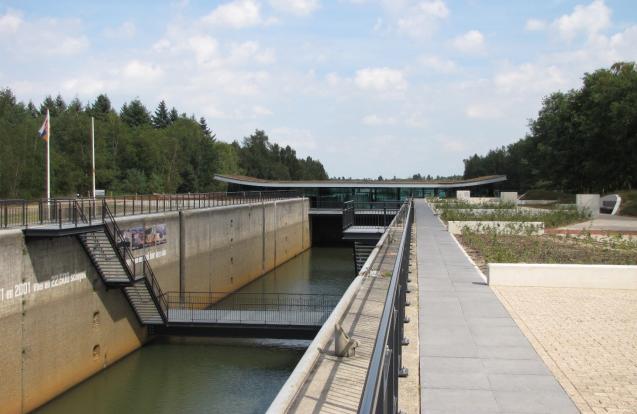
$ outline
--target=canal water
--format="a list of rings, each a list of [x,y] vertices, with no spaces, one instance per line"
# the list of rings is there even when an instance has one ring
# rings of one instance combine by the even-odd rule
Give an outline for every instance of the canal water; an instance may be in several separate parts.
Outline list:
[[[169,337],[157,339],[52,401],[36,412],[43,414],[68,414],[81,413],[102,414],[145,413],[258,413],[265,411],[303,354],[309,342],[287,340],[189,338]],[[314,247],[292,259],[243,288],[242,292],[287,293],[315,293],[341,295],[354,278],[351,248]]]

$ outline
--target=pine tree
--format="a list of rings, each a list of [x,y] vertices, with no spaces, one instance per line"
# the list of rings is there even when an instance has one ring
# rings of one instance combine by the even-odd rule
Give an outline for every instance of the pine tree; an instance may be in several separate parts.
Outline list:
[[[121,120],[130,126],[133,127],[141,126],[150,124],[151,119],[149,114],[146,108],[139,99],[135,99],[128,104],[124,104],[120,113]]]
[[[56,112],[59,114],[67,110],[67,106],[64,100],[60,94],[58,94],[55,99],[55,102]]]
[[[27,110],[31,116],[35,118],[38,117],[39,117],[39,112],[37,108],[33,103],[34,102],[30,101],[29,102],[27,105]]]
[[[57,107],[54,99],[49,95],[48,96],[47,95],[42,103],[41,103],[39,111],[41,115],[46,115],[48,109],[51,116],[57,116],[58,114]]]
[[[165,101],[163,99],[159,104],[152,117],[152,125],[156,128],[165,128],[171,124],[170,118]]]
[[[68,106],[67,110],[74,113],[78,113],[82,112],[83,108],[83,106],[80,100],[76,97],[75,97]]]
[[[110,99],[104,94],[100,94],[96,99],[92,106],[90,110],[91,114],[97,118],[104,118],[106,114],[112,112],[112,108]]]
[[[206,121],[204,117],[201,117],[199,121],[199,125],[200,125],[202,131],[207,138],[211,138],[211,132],[207,125]]]
[[[170,112],[169,115],[169,119],[171,124],[175,122],[179,119],[179,114],[175,107],[173,107]]]

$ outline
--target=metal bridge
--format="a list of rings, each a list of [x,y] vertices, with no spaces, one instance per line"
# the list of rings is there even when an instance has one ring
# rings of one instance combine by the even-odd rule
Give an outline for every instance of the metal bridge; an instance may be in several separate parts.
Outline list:
[[[120,289],[125,295],[140,323],[149,327],[153,333],[290,338],[313,338],[338,302],[340,296],[307,294],[208,292],[164,292],[161,287],[146,257],[134,257],[127,240],[118,226],[108,199],[103,199],[98,210],[94,201],[83,203],[79,200],[56,200],[43,204],[36,204],[37,215],[29,216],[26,203],[22,205],[25,236],[32,238],[74,236],[78,238],[104,284],[108,287]],[[289,193],[262,193],[220,198],[193,198],[182,200],[181,208],[202,208],[210,206],[258,202],[267,200],[289,198]],[[145,203],[137,202],[138,211],[125,201],[120,206],[119,212],[133,211],[146,213],[158,212],[158,206],[163,205],[150,199]],[[34,216],[40,225],[27,227]],[[166,211],[173,209],[173,203],[167,205]]]

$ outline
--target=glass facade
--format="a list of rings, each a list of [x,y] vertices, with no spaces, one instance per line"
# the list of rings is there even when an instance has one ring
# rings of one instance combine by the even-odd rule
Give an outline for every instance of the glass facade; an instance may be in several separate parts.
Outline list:
[[[410,197],[419,198],[432,197],[436,196],[442,198],[455,197],[456,190],[471,190],[472,196],[493,196],[495,192],[493,184],[458,188],[446,188],[443,183],[439,188],[428,188],[370,187],[278,187],[274,188],[262,186],[230,183],[227,191],[258,191],[289,190],[296,191],[311,199],[314,206],[328,208],[332,206],[336,208],[346,201],[371,202],[398,200],[404,200]]]

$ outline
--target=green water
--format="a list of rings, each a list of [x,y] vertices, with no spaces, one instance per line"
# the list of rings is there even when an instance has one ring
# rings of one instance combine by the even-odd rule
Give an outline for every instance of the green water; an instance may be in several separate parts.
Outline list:
[[[308,341],[275,340],[254,340],[170,337],[157,339],[52,401],[36,412],[43,414],[69,414],[80,413],[101,414],[154,413],[258,413],[265,411],[303,354]],[[351,248],[312,248],[242,289],[246,292],[269,292],[342,294],[354,278]]]

